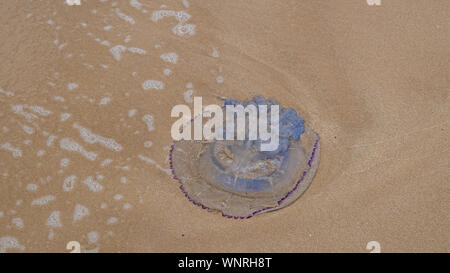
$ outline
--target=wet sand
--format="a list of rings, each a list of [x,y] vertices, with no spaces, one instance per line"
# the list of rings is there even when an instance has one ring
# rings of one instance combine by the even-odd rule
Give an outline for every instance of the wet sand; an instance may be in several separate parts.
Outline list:
[[[82,251],[105,252],[365,252],[368,241],[379,241],[382,252],[450,252],[450,197],[448,163],[450,64],[450,4],[446,1],[382,1],[381,6],[370,6],[364,1],[132,1],[82,1],[81,6],[68,6],[62,1],[19,1],[3,2],[0,8],[0,60],[0,252],[65,252],[68,241],[80,241]],[[205,104],[220,103],[217,96],[244,100],[256,93],[275,98],[284,106],[295,108],[321,137],[321,159],[317,174],[308,190],[291,206],[245,220],[232,220],[201,209],[187,200],[170,174],[168,157],[172,141],[170,129],[175,120],[169,116],[173,105],[189,103],[192,96],[202,96]]]

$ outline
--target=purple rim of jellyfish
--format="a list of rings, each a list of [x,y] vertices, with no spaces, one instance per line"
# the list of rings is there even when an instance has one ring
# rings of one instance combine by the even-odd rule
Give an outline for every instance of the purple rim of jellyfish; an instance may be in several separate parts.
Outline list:
[[[173,176],[173,178],[179,181],[181,185],[179,187],[186,197],[191,202],[195,205],[207,210],[218,210],[216,209],[212,209],[198,202],[191,198],[182,185],[184,183],[177,176],[173,167],[172,158],[175,142],[171,146],[170,154],[169,156],[170,166]],[[269,206],[271,207],[266,207],[259,210],[255,211],[251,214],[247,216],[234,216],[226,214],[223,212],[221,212],[222,216],[224,217],[236,219],[248,219],[264,211],[276,208],[278,206]],[[293,189],[289,191],[286,195],[277,202],[279,207],[293,192],[295,192],[300,184],[304,179],[308,172],[309,171],[304,171],[302,175],[295,185]],[[317,138],[314,144],[314,146],[312,151],[311,156],[308,162],[308,166],[311,167],[313,162],[318,145],[320,137],[316,134]]]

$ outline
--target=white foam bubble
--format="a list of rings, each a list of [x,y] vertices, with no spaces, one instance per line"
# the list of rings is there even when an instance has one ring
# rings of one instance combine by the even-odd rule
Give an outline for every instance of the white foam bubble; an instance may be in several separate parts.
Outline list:
[[[108,165],[113,162],[113,160],[108,158],[109,159],[106,159],[101,162],[101,166],[104,167]]]
[[[48,110],[41,106],[33,105],[35,106],[29,106],[29,109],[38,114],[42,116],[48,116],[53,113],[51,112],[53,111]]]
[[[99,236],[98,232],[94,231],[92,231],[88,233],[88,242],[91,243],[96,243],[98,240]]]
[[[152,13],[152,18],[151,16],[152,21],[156,22],[166,17],[174,17],[176,14],[176,12],[172,10],[157,10]]]
[[[163,70],[163,74],[167,76],[169,76],[172,72],[172,70],[168,68],[167,68]]]
[[[181,24],[182,24],[188,21],[191,17],[192,16],[188,13],[184,11],[163,10],[156,10],[158,11],[154,11],[152,15],[152,20],[156,22],[157,21],[164,18],[165,17],[173,17]]]
[[[65,158],[61,159],[60,163],[60,167],[67,167],[69,165],[70,161],[68,158]]]
[[[70,118],[71,116],[71,114],[69,113],[62,113],[60,116],[60,120],[63,122]]]
[[[60,142],[60,148],[69,151],[77,152],[81,154],[86,158],[89,160],[93,161],[97,159],[97,154],[93,152],[89,152],[85,150],[83,146],[82,146],[76,142],[68,138],[63,138]]]
[[[27,120],[31,120],[36,119],[39,117],[34,114],[30,113],[24,111],[24,106],[22,105],[12,105],[11,108],[13,112],[13,113],[24,116]]]
[[[64,43],[59,45],[58,48],[60,51],[66,46],[67,46],[68,43],[66,42]]]
[[[74,122],[73,127],[74,128],[78,129],[80,135],[84,141],[90,144],[93,144],[98,143],[102,146],[113,151],[119,152],[119,151],[123,150],[123,147],[113,139],[111,138],[107,138],[94,133],[90,130],[87,128],[81,126]]]
[[[120,61],[121,59],[121,54],[127,50],[127,48],[125,46],[121,45],[116,45],[110,49],[110,52],[117,61]]]
[[[118,222],[118,219],[115,217],[111,217],[107,220],[107,224],[109,225],[114,224]]]
[[[109,41],[105,40],[100,43],[100,44],[104,46],[110,47],[111,45]]]
[[[24,224],[23,219],[19,217],[16,217],[12,219],[12,222],[17,228],[22,229],[24,228]]]
[[[49,216],[46,221],[46,225],[50,227],[56,228],[57,227],[62,227],[62,224],[60,218],[60,211],[53,211]]]
[[[137,110],[135,109],[130,109],[128,112],[128,116],[131,117],[132,117],[136,114]]]
[[[142,121],[146,124],[148,132],[149,131],[153,131],[154,129],[154,120],[153,116],[149,114],[145,114],[142,118]]]
[[[136,54],[143,55],[147,54],[147,51],[143,49],[134,47],[129,47],[127,50],[132,53]]]
[[[87,185],[89,189],[93,192],[99,192],[103,190],[104,188],[101,184],[94,180],[95,179],[91,176],[89,176],[82,182]]]
[[[78,204],[76,204],[73,216],[73,221],[75,222],[79,221],[84,218],[84,217],[89,216],[90,213],[88,208],[82,205]]]
[[[181,36],[185,36],[183,35],[188,34],[191,36],[195,34],[195,30],[196,26],[193,24],[185,24],[191,17],[191,15],[184,11],[178,11],[178,12],[171,10],[157,10],[152,13],[152,18],[151,16],[152,21],[156,22],[166,17],[173,17],[179,22],[176,26],[172,28],[172,32],[176,35]]]
[[[99,105],[104,105],[108,104],[111,100],[111,98],[109,97],[105,97],[101,99],[99,103]]]
[[[164,88],[164,83],[160,81],[156,80],[147,80],[142,84],[142,88],[146,91],[150,89],[161,90],[165,89]]]
[[[70,91],[77,89],[79,86],[77,83],[73,82],[72,82],[67,85],[67,89]]]
[[[195,34],[196,26],[193,24],[182,24],[180,23],[178,24],[172,28],[172,32],[177,35],[182,37],[183,36],[186,34],[192,36]]]
[[[12,156],[15,158],[21,157],[22,155],[22,150],[18,148],[11,145],[10,143],[6,142],[1,145],[0,148],[1,149],[11,152]]]
[[[42,206],[54,200],[55,200],[55,196],[51,195],[48,195],[41,197],[32,201],[31,205],[34,206]]]
[[[170,53],[165,53],[160,55],[160,58],[164,61],[169,63],[176,64],[178,60],[178,54],[174,52],[168,52]]]
[[[219,57],[219,53],[217,49],[218,48],[213,48],[212,56],[216,58],[218,58]]]
[[[54,141],[57,137],[53,135],[50,135],[48,138],[46,143],[48,147],[52,146]]]
[[[152,159],[143,155],[138,155],[138,158],[143,161],[149,164],[153,165],[157,168],[169,175],[173,174],[171,173],[173,172],[169,169],[164,168],[155,161]]]
[[[114,194],[114,198],[113,196],[114,200],[116,200],[117,201],[122,199],[123,197],[123,195],[121,194],[116,194],[115,196]]]
[[[116,7],[115,12],[120,18],[133,25],[134,23],[135,25],[135,20],[130,16],[129,16],[124,13],[118,8],[117,9]]]
[[[33,128],[29,126],[25,125],[22,124],[21,126],[24,132],[30,135],[33,134],[34,134],[35,131],[34,128]]]
[[[72,175],[64,179],[63,184],[63,190],[67,192],[70,191],[72,191],[75,185],[77,177],[74,175]]]
[[[23,251],[25,248],[24,246],[20,244],[16,238],[9,236],[3,236],[5,237],[0,237],[0,253],[4,253],[9,249],[18,249]]]
[[[144,143],[144,147],[147,148],[153,147],[151,146],[153,145],[152,141],[145,141]]]
[[[130,2],[129,2],[131,6],[137,9],[141,9],[143,5],[137,0],[130,0]]]
[[[35,191],[37,191],[38,187],[38,185],[34,184],[29,184],[26,186],[26,190],[34,192]]]
[[[0,86],[0,94],[3,94],[7,96],[7,97],[11,97],[14,96],[14,93],[10,91],[7,91],[3,90]]]
[[[191,104],[193,102],[192,97],[192,96],[194,92],[194,90],[190,89],[191,90],[186,90],[188,91],[184,92],[184,98],[185,102]]]

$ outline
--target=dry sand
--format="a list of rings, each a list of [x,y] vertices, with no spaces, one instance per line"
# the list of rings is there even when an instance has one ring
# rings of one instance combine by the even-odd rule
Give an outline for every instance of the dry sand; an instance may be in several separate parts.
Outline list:
[[[450,252],[449,122],[450,1],[382,0],[381,6],[369,6],[365,0],[340,1],[213,1],[209,0],[165,1],[82,1],[81,6],[68,6],[62,1],[19,1],[3,1],[0,7],[0,186],[0,251],[65,252],[68,241],[79,241],[83,251],[118,252],[365,252],[368,241],[379,241],[382,252]],[[170,119],[170,109],[177,104],[186,104],[185,93],[202,96],[204,104],[217,103],[216,95],[244,99],[256,93],[275,98],[283,105],[293,107],[301,112],[307,122],[321,137],[321,162],[313,183],[300,199],[283,209],[244,220],[231,220],[193,206],[184,196],[169,173],[168,154],[171,143],[170,128],[175,119]],[[176,12],[157,13],[157,9]]]

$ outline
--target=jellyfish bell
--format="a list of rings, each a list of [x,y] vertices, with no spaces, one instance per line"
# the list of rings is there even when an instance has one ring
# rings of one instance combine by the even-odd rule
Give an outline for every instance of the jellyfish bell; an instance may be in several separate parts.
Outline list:
[[[284,108],[280,106],[278,126],[279,126],[279,142],[276,149],[263,150],[260,146],[266,144],[264,140],[226,140],[211,140],[207,141],[191,140],[179,140],[174,142],[170,154],[170,163],[174,178],[180,182],[180,188],[189,200],[195,204],[205,209],[221,212],[223,216],[239,219],[249,218],[258,214],[282,208],[292,203],[307,189],[313,178],[319,164],[320,150],[319,136],[306,125],[293,109]],[[225,100],[224,105],[237,104],[246,106],[250,104],[261,105],[273,105],[278,103],[272,100],[267,100],[261,96],[256,96],[251,100],[243,103],[230,99]]]

